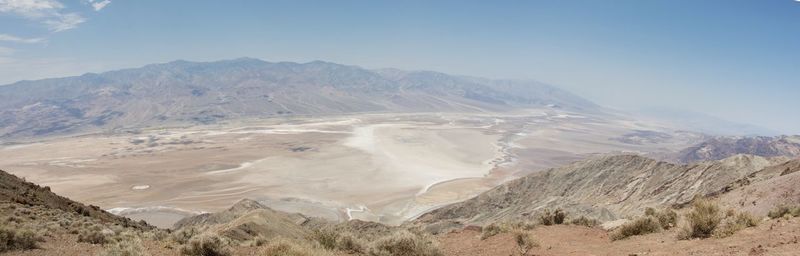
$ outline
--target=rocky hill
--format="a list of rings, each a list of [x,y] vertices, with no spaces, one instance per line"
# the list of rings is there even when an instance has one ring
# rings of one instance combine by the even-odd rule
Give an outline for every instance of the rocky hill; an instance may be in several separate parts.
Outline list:
[[[463,77],[428,71],[369,70],[358,67],[318,61],[308,63],[270,62],[247,58],[213,62],[196,62],[180,61],[82,76],[18,82],[10,85],[0,86],[0,138],[19,138],[76,132],[97,131],[121,128],[182,123],[208,123],[245,117],[269,117],[300,114],[333,114],[363,112],[424,111],[498,111],[529,107],[549,106],[579,111],[596,111],[598,107],[593,103],[554,87],[539,83]]]
[[[768,157],[772,157],[783,156],[795,158],[800,157],[800,136],[781,136],[771,137],[757,136],[755,137],[717,137],[709,139],[696,145],[685,149],[670,157],[669,160],[684,163],[690,163],[702,161],[718,160],[738,154],[747,154]]]
[[[313,219],[299,214],[292,214],[273,210],[253,200],[245,199],[238,202],[225,211],[214,213],[207,213],[185,218],[175,224],[174,230],[186,230],[191,229],[199,233],[208,232],[215,233],[239,241],[250,240],[260,235],[268,239],[280,236],[285,238],[300,239],[307,237],[312,229],[326,223],[325,221]]]
[[[563,208],[573,216],[583,215],[605,221],[632,216],[641,215],[645,207],[665,207],[687,203],[695,197],[718,193],[730,188],[731,184],[760,171],[778,165],[786,164],[786,158],[776,158],[770,159],[758,156],[738,155],[721,160],[688,165],[678,165],[634,155],[601,156],[600,157],[532,174],[497,187],[466,201],[437,209],[418,218],[415,222],[427,225],[447,223],[484,224],[498,221],[524,218],[538,214],[546,209]]]
[[[142,229],[152,229],[152,227],[146,223],[133,221],[127,218],[121,217],[107,212],[94,205],[86,205],[58,195],[50,191],[50,187],[41,187],[33,183],[26,181],[4,171],[0,170],[0,202],[25,206],[26,207],[34,207],[84,216],[100,222]]]

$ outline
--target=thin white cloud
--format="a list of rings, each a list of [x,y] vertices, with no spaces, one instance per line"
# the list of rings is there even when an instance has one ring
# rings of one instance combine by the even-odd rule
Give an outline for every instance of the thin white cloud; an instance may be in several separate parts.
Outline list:
[[[0,41],[10,42],[15,43],[26,43],[30,44],[43,42],[45,40],[42,38],[26,38],[18,37],[13,35],[5,34],[0,34]]]
[[[0,0],[0,12],[14,14],[29,20],[39,22],[46,25],[52,32],[58,32],[74,28],[79,24],[84,22],[85,20],[79,13],[67,13],[63,12],[64,6],[61,2],[54,0]]]
[[[100,1],[94,0],[89,0],[89,2],[94,9],[95,11],[99,11],[111,3],[111,0],[104,0]]]
[[[75,13],[70,13],[61,15],[53,19],[45,20],[44,23],[48,25],[49,29],[55,32],[59,32],[75,28],[81,23],[87,21],[83,17]]]

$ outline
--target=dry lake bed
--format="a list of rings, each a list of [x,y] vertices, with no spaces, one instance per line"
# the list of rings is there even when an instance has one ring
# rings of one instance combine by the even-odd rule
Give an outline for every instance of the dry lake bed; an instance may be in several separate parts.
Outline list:
[[[441,205],[466,199],[509,179],[597,154],[621,151],[656,154],[684,147],[694,142],[691,136],[669,136],[677,132],[657,125],[619,118],[597,117],[573,114],[555,109],[532,109],[513,113],[430,113],[368,114],[341,116],[241,120],[212,125],[150,128],[126,132],[92,134],[55,138],[20,144],[6,144],[0,148],[0,168],[52,189],[57,193],[79,201],[97,205],[114,213],[168,227],[180,218],[194,214],[223,210],[244,197],[258,200],[275,209],[338,220],[355,218],[397,224]],[[643,130],[667,134],[656,139],[642,138]]]

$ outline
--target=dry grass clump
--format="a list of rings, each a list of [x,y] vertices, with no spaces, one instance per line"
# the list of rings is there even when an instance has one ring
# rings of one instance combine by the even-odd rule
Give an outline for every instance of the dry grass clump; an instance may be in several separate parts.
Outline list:
[[[259,251],[259,255],[270,256],[322,256],[333,255],[322,248],[317,248],[309,244],[287,239],[282,237],[278,237],[269,242]]]
[[[15,250],[26,250],[38,248],[37,243],[42,241],[42,239],[32,231],[27,229],[18,229],[4,226],[0,228],[0,252]]]
[[[492,223],[481,228],[481,240],[484,240],[490,237],[497,235],[501,233],[505,233],[517,230],[525,231],[534,229],[537,225],[536,223],[528,221],[524,221],[502,222]]]
[[[198,234],[197,230],[193,228],[189,229],[182,229],[172,234],[172,240],[181,245],[186,243],[192,238]]]
[[[113,231],[104,229],[99,226],[94,226],[87,229],[80,231],[78,239],[78,242],[82,242],[94,244],[105,244],[111,241],[111,235],[113,235]]]
[[[575,225],[590,227],[594,227],[599,225],[601,223],[595,219],[591,219],[584,216],[574,219],[570,220],[570,224]]]
[[[665,209],[661,211],[658,211],[653,208],[649,207],[645,209],[645,216],[650,216],[654,217],[658,219],[660,226],[661,224],[662,229],[667,230],[673,227],[677,226],[678,220],[678,213],[671,209]]]
[[[140,239],[136,238],[126,238],[115,243],[111,243],[104,246],[104,250],[98,255],[102,256],[145,256],[149,255],[142,244]]]
[[[507,232],[507,229],[500,225],[495,223],[492,223],[481,228],[481,240],[484,240],[488,238],[504,232]]]
[[[337,244],[336,249],[346,252],[350,254],[361,254],[365,252],[367,247],[365,241],[349,233],[341,234],[337,240]]]
[[[783,217],[789,218],[790,217],[796,217],[800,216],[800,206],[793,206],[781,205],[772,210],[768,212],[768,217],[772,219],[775,219]]]
[[[519,251],[521,255],[528,255],[528,252],[534,248],[539,247],[539,243],[535,239],[533,235],[528,231],[516,230],[514,233],[515,242]]]
[[[546,226],[553,225],[563,224],[567,216],[566,212],[565,212],[561,209],[556,209],[556,210],[552,212],[548,209],[544,209],[546,210],[540,215],[539,216],[539,223]]]
[[[189,240],[188,243],[181,248],[181,254],[191,256],[226,256],[231,255],[231,251],[220,237],[213,235],[204,235],[195,237]]]
[[[646,216],[637,219],[631,222],[625,224],[621,226],[610,235],[611,240],[619,240],[627,238],[633,236],[641,235],[658,232],[662,231],[662,226],[658,219],[652,216]]]
[[[720,238],[729,236],[745,228],[758,226],[759,220],[752,215],[746,212],[741,212],[737,214],[734,213],[729,215],[728,214],[729,218],[725,218],[720,226],[714,232],[714,236]]]
[[[443,254],[434,240],[427,236],[419,234],[414,234],[405,230],[403,230],[378,239],[373,242],[368,251],[368,255],[373,256],[439,256]]]
[[[365,252],[366,249],[365,242],[361,239],[348,232],[340,232],[330,228],[322,228],[314,231],[311,236],[312,240],[317,241],[323,248],[330,250],[338,250],[353,254],[359,254]]]
[[[719,207],[715,204],[706,200],[696,200],[693,204],[693,209],[685,217],[687,225],[679,234],[679,239],[704,238],[711,237],[716,229],[722,221],[723,217]]]

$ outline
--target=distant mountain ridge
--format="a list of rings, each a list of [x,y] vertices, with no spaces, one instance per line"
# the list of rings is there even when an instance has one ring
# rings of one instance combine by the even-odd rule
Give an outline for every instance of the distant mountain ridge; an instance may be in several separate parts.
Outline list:
[[[694,146],[682,150],[669,158],[669,160],[681,163],[690,163],[702,161],[717,160],[723,159],[738,154],[747,154],[768,157],[776,157],[781,156],[795,158],[800,157],[800,136],[788,136],[784,135],[775,137],[759,136],[750,137],[734,136],[724,136],[711,138]]]
[[[530,107],[553,106],[576,111],[595,111],[598,106],[584,99],[555,87],[535,82],[500,80],[455,76],[429,71],[374,70],[320,61],[306,63],[270,62],[248,58],[211,62],[174,61],[169,63],[148,65],[144,67],[71,77],[18,82],[10,85],[0,86],[0,138],[27,137],[171,123],[207,123],[244,117],[266,117],[293,114],[333,114],[367,112],[421,111],[501,111]]]

